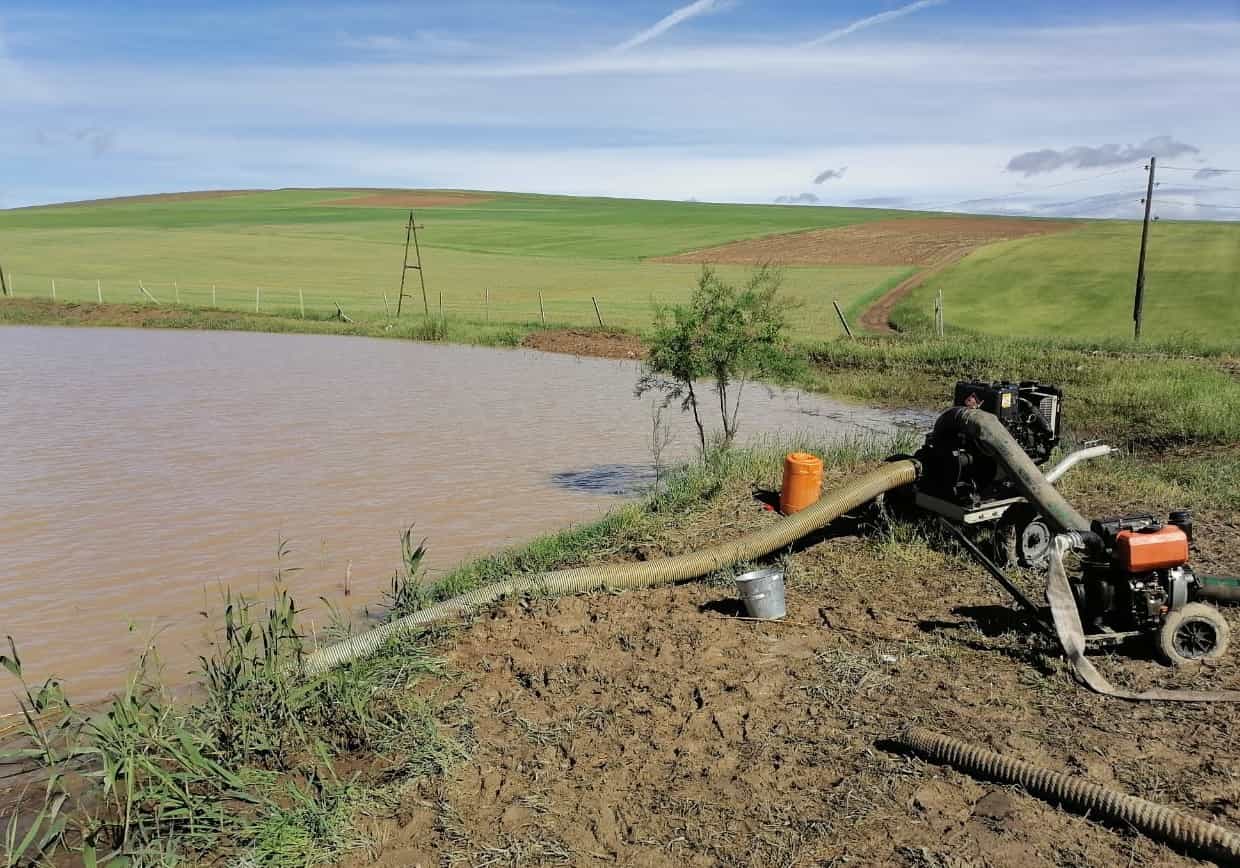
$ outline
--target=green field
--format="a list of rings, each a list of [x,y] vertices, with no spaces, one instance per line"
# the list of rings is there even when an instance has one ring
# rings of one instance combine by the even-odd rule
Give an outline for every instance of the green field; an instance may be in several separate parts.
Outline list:
[[[1134,287],[1141,226],[1134,222],[1088,222],[1069,232],[997,243],[977,250],[915,291],[896,310],[894,318],[902,328],[926,327],[931,320],[934,294],[942,288],[948,326],[993,334],[1095,340],[1131,338]],[[1143,336],[1151,341],[1188,340],[1207,344],[1240,344],[1240,223],[1159,222],[1152,225],[1148,249]]]
[[[400,274],[407,208],[331,204],[371,191],[283,190],[213,198],[102,202],[0,211],[0,263],[13,278],[17,296],[49,298],[54,279],[58,300],[95,301],[99,280],[105,301],[139,302],[138,281],[163,303],[210,305],[213,285],[218,306],[253,311],[258,287],[261,310],[297,310],[301,290],[309,310],[326,310],[337,300],[351,316],[384,316],[384,292],[394,307]],[[643,260],[748,237],[904,216],[883,210],[749,206],[498,194],[484,202],[418,209],[430,304],[435,308],[440,292],[448,315],[485,319],[485,291],[490,289],[490,318],[495,321],[537,321],[541,291],[548,322],[583,325],[596,322],[591,297],[596,297],[607,326],[638,328],[650,322],[651,302],[684,299],[695,282],[698,266],[649,262]],[[909,271],[898,267],[787,268],[785,290],[806,302],[795,323],[801,336],[835,335],[839,329],[830,300],[848,304]],[[744,268],[720,269],[739,278]],[[414,293],[419,292],[415,272],[410,272]]]

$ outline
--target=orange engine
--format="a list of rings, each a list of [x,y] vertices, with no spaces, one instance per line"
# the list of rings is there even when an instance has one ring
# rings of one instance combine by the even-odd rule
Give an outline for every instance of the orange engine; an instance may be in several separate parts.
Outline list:
[[[1116,534],[1115,556],[1120,566],[1130,573],[1142,573],[1185,565],[1189,558],[1189,540],[1182,528],[1172,525],[1135,530],[1123,530]]]

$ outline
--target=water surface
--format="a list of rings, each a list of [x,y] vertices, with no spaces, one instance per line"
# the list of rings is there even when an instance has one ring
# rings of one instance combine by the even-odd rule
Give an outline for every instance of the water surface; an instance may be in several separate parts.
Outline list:
[[[206,646],[202,609],[215,609],[222,586],[265,594],[278,565],[315,630],[322,627],[324,596],[350,610],[375,602],[399,561],[399,533],[412,522],[429,541],[431,571],[597,516],[650,481],[650,401],[633,397],[637,363],[505,350],[344,337],[143,330],[10,327],[0,329],[0,634],[13,634],[31,675],[65,678],[71,696],[89,700],[115,688],[150,636],[156,635],[169,678],[180,681]],[[742,414],[742,434],[889,431],[901,417],[811,397],[750,387]],[[690,420],[673,411],[669,459],[691,454],[696,436]],[[281,539],[290,551],[277,563]]]

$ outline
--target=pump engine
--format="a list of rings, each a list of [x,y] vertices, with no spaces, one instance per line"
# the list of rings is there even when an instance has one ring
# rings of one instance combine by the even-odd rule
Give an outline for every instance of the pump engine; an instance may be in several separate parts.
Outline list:
[[[994,524],[994,557],[1006,565],[1045,568],[1052,534],[1049,528],[1004,472],[1001,465],[956,429],[937,425],[914,457],[922,463],[923,474],[917,485],[916,505],[965,526]],[[953,406],[987,411],[999,420],[1038,467],[1045,464],[1061,439],[1064,394],[1059,388],[1034,381],[1002,382],[959,381],[955,386]]]
[[[1060,441],[1063,394],[1058,388],[1031,381],[1021,383],[961,381],[955,385],[954,406],[983,410],[996,416],[1034,462],[1040,466],[1045,464]],[[924,475],[919,489],[926,494],[966,509],[1013,497],[1018,493],[995,461],[979,452],[962,434],[937,430],[928,435],[924,445],[914,456],[922,462]]]

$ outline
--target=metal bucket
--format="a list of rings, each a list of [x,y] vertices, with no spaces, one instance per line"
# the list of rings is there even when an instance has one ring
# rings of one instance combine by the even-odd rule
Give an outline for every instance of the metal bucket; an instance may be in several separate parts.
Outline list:
[[[774,620],[781,619],[786,616],[784,572],[783,567],[770,567],[745,573],[735,579],[738,594],[749,617]]]

